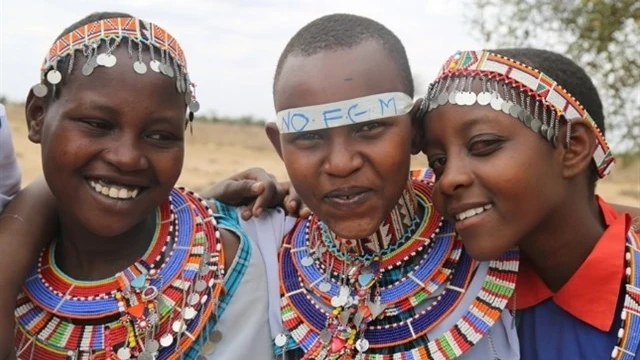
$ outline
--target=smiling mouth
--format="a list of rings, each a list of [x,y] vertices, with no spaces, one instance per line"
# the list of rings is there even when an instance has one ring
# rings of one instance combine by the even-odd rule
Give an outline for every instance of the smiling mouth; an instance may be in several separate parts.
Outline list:
[[[112,199],[125,200],[135,199],[144,188],[139,187],[120,184],[115,183],[102,179],[89,179],[88,182],[91,188],[97,193],[104,196]]]
[[[494,206],[491,204],[486,204],[486,205],[470,209],[462,212],[454,216],[457,221],[461,221],[467,219],[485,212],[485,211],[489,210]]]

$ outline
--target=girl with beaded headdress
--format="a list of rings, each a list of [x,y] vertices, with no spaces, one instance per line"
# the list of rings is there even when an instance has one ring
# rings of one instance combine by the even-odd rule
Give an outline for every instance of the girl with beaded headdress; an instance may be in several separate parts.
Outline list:
[[[455,54],[444,65],[440,74],[423,99],[419,120],[424,124],[424,151],[436,176],[433,195],[435,205],[454,225],[469,253],[477,259],[492,259],[515,246],[520,248],[522,259],[512,304],[517,313],[516,319],[522,359],[639,359],[640,335],[639,243],[628,214],[621,213],[594,193],[596,179],[608,174],[615,163],[604,137],[604,119],[601,102],[595,87],[583,69],[562,55],[538,49],[502,49],[493,51],[466,51]]]
[[[184,129],[199,108],[182,49],[175,38],[158,25],[121,13],[95,13],[70,26],[57,38],[44,60],[40,82],[31,89],[25,106],[30,140],[41,145],[45,184],[38,183],[8,206],[6,214],[19,220],[36,218],[29,226],[51,229],[52,207],[59,217],[59,230],[48,236],[54,240],[41,252],[18,297],[16,311],[15,348],[18,359],[151,359],[272,358],[266,317],[267,301],[262,259],[253,242],[241,230],[233,214],[218,214],[206,201],[186,189],[173,188],[182,168]],[[7,263],[22,263],[36,242],[27,241],[23,250],[4,243],[3,249],[16,249],[16,257]],[[17,234],[38,237],[37,230],[25,229],[25,223],[2,221],[3,230],[20,229]],[[41,198],[37,203],[28,196],[31,190],[45,197],[49,187],[55,198]],[[36,205],[48,213],[22,215],[26,209],[33,214]],[[14,276],[23,279],[18,268]]]

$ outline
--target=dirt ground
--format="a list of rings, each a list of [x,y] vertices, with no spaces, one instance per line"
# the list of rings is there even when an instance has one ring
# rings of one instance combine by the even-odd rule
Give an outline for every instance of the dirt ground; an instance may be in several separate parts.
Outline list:
[[[261,126],[239,125],[224,123],[194,123],[193,134],[186,137],[186,158],[179,184],[198,191],[225,177],[250,167],[261,167],[274,174],[279,178],[286,179],[286,172],[281,161],[273,150]],[[640,207],[640,159],[630,164],[618,164],[611,176],[597,184],[597,192],[611,202]],[[9,103],[6,107],[13,134],[13,141],[23,173],[23,185],[27,184],[41,172],[40,147],[28,141],[23,106]],[[412,160],[413,167],[422,167],[426,165],[425,156],[416,156]]]

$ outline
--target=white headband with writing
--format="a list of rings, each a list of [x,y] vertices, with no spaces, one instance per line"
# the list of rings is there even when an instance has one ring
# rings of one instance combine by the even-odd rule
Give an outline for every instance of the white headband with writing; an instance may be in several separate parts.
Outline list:
[[[325,104],[288,109],[279,111],[276,119],[270,121],[278,126],[281,133],[294,133],[325,129],[354,124],[384,118],[408,114],[413,105],[413,100],[409,95],[399,92],[390,92]]]

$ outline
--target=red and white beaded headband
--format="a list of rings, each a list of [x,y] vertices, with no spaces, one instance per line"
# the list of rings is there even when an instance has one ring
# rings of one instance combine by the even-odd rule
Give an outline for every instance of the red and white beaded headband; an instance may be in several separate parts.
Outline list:
[[[66,75],[72,72],[76,51],[81,51],[87,59],[81,70],[82,74],[86,76],[91,75],[96,68],[101,67],[112,68],[117,62],[117,58],[112,52],[124,40],[128,40],[128,49],[130,58],[138,58],[133,64],[133,70],[139,75],[145,74],[149,68],[153,71],[175,79],[178,92],[185,95],[185,101],[191,112],[198,112],[199,104],[195,98],[195,85],[191,82],[187,69],[186,59],[183,51],[176,39],[158,25],[134,17],[116,17],[100,20],[80,26],[61,37],[50,48],[41,67],[41,82],[32,87],[34,94],[39,97],[47,96],[48,90],[45,81],[54,87],[62,81],[63,75],[58,69],[59,62],[66,57],[70,57]],[[148,48],[148,66],[143,56],[143,49]]]
[[[567,142],[570,135],[571,119],[582,118],[590,124],[596,137],[597,143],[593,158],[598,170],[598,177],[603,178],[612,170],[615,160],[605,139],[594,120],[577,100],[549,76],[531,67],[509,58],[487,51],[465,51],[457,53],[446,61],[435,81],[431,84],[423,100],[418,116],[422,116],[429,111],[446,104],[463,105],[472,105],[476,103],[484,106],[489,105],[496,111],[502,111],[522,121],[525,125],[551,142],[556,143],[559,130],[559,120],[564,117],[567,122]],[[481,80],[481,89],[477,94],[471,90],[474,79]]]

